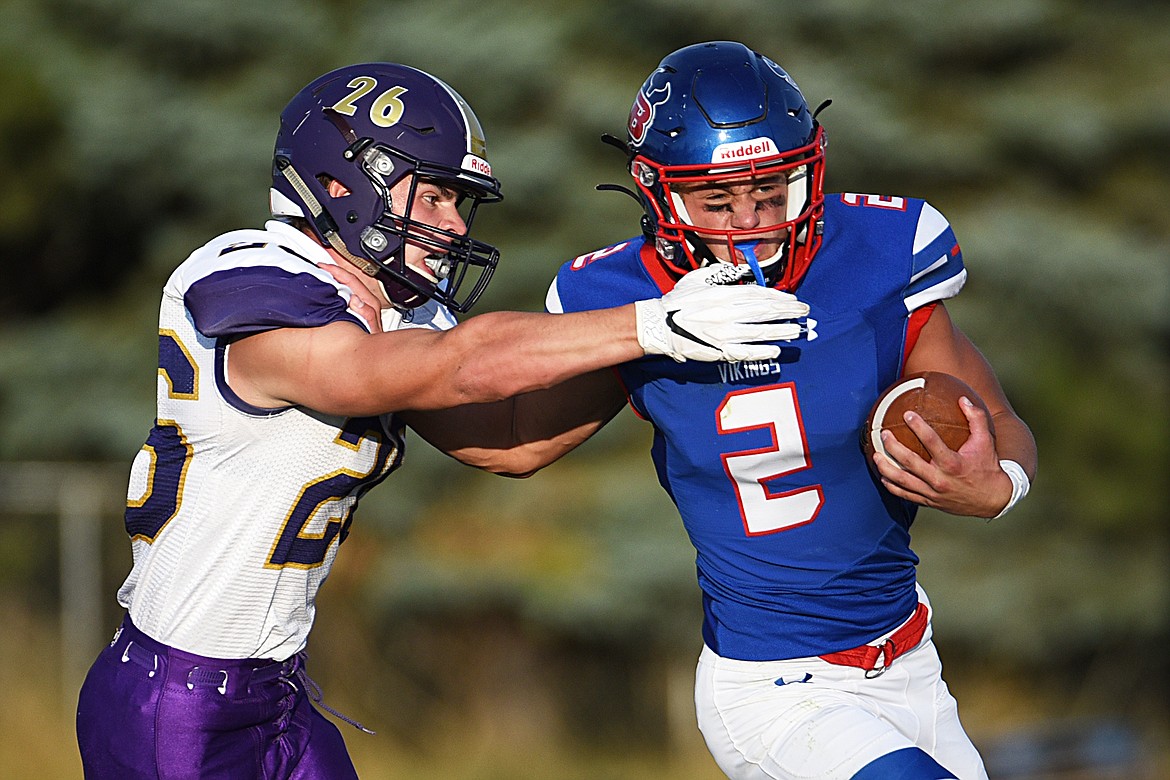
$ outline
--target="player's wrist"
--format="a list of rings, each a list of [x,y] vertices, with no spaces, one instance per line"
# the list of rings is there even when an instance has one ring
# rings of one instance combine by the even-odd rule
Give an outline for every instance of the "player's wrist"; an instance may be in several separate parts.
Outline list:
[[[1013,460],[1005,459],[998,462],[1000,466],[1010,479],[1012,487],[1012,492],[1006,504],[1001,511],[991,519],[1001,518],[1026,496],[1030,488],[1030,481],[1022,466]]]
[[[637,340],[645,355],[667,355],[671,353],[666,320],[666,312],[660,299],[647,299],[634,302],[635,316],[635,325]]]

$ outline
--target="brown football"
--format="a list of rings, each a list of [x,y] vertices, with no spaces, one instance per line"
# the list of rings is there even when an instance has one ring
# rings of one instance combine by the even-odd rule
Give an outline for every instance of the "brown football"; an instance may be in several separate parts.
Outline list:
[[[875,451],[886,452],[880,438],[880,430],[890,430],[898,441],[929,462],[930,457],[919,439],[905,423],[903,416],[906,411],[915,411],[937,432],[950,449],[958,450],[970,435],[967,420],[958,404],[963,395],[987,411],[986,404],[969,385],[956,377],[945,373],[928,371],[904,376],[882,392],[871,410],[862,433],[862,446],[867,458],[871,460]]]

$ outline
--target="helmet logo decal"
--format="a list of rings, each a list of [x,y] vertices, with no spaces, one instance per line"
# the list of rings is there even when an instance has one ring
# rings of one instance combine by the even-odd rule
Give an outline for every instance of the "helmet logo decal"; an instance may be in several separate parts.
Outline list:
[[[794,89],[800,94],[803,100],[803,94],[799,87],[789,74],[775,62],[768,58],[761,56],[760,59],[774,72],[783,79]]]
[[[739,142],[720,144],[713,149],[711,163],[735,162],[773,156],[778,154],[777,147],[769,137],[760,137]]]
[[[671,85],[668,81],[664,86],[656,89],[649,89],[649,81],[653,80],[653,75],[638,93],[630,113],[628,127],[631,143],[636,146],[641,144],[645,139],[648,129],[653,122],[656,108],[670,99]]]
[[[377,127],[391,127],[400,121],[405,111],[405,105],[400,97],[408,91],[405,87],[395,86],[379,94],[370,107],[369,114],[370,121]],[[354,116],[357,111],[357,101],[377,88],[377,80],[368,76],[360,76],[351,80],[347,86],[353,90],[331,107],[334,111],[347,116]]]
[[[376,79],[368,76],[360,76],[351,80],[347,85],[352,91],[331,107],[332,109],[346,116],[354,116],[356,112],[356,101],[374,89],[377,85]]]

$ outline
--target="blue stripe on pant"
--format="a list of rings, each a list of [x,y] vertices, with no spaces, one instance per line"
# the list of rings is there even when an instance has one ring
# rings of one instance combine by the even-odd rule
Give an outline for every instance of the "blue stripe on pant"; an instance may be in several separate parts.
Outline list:
[[[871,762],[853,775],[852,780],[953,780],[955,776],[940,765],[930,756],[919,748],[904,748],[887,754]]]

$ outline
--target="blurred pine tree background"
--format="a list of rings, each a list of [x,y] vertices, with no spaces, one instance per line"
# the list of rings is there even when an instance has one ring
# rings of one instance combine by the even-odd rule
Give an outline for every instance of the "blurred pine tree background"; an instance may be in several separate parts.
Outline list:
[[[700,40],[738,39],[773,57],[792,74],[813,106],[828,98],[828,189],[926,197],[954,224],[972,276],[952,314],[987,354],[1040,444],[1041,470],[1029,499],[1003,521],[990,524],[923,511],[914,528],[922,581],[936,604],[936,638],[966,726],[986,754],[993,778],[1170,777],[1170,683],[1163,652],[1170,640],[1170,363],[1170,6],[1156,0],[924,0],[920,2],[747,0],[533,0],[400,2],[395,0],[0,0],[0,259],[8,282],[0,288],[0,626],[0,777],[51,779],[80,777],[70,713],[80,680],[69,659],[90,659],[120,617],[113,597],[130,561],[119,515],[126,471],[152,421],[158,292],[173,266],[217,232],[263,223],[277,116],[288,98],[316,75],[349,62],[390,59],[425,69],[453,85],[477,110],[507,200],[481,212],[478,235],[501,246],[504,260],[481,309],[536,309],[559,262],[636,233],[638,206],[594,184],[625,181],[621,155],[598,141],[602,132],[621,134],[634,91],[666,52]],[[528,481],[503,480],[466,469],[414,441],[403,470],[366,498],[322,598],[309,655],[328,702],[379,732],[345,734],[363,778],[720,778],[694,725],[691,685],[700,640],[693,554],[648,461],[649,428],[625,411],[599,438]],[[99,518],[92,540],[70,522],[79,510]],[[90,566],[101,587],[77,589],[71,577]]]

